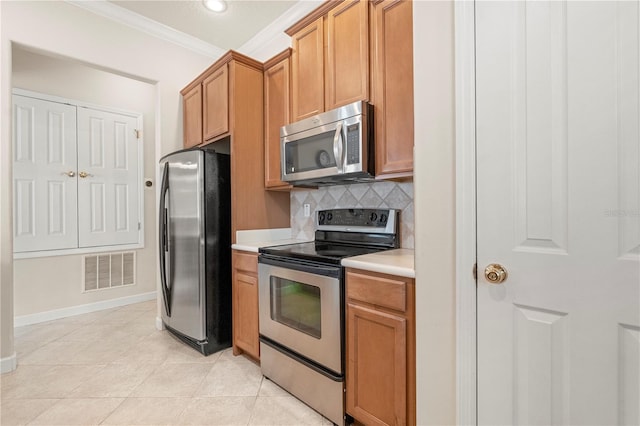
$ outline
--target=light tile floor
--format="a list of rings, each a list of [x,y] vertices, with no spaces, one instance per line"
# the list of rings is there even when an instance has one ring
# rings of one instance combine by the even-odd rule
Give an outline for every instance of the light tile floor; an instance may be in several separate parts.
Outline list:
[[[0,425],[291,425],[332,425],[329,421],[261,375],[259,366],[242,356],[234,357],[230,349],[205,357],[176,339],[168,332],[155,330],[156,302],[152,301],[18,328],[15,332],[15,345],[18,358],[18,369],[0,376]]]

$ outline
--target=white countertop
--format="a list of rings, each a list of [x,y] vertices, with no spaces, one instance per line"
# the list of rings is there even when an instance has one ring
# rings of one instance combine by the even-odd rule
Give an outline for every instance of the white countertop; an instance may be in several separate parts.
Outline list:
[[[415,278],[414,259],[414,249],[398,249],[388,250],[375,253],[351,257],[343,259],[341,263],[344,267],[356,268],[369,271],[394,275],[411,278]]]
[[[232,249],[258,253],[257,252],[260,247],[264,247],[297,243],[307,241],[305,240],[291,238],[291,228],[279,228],[275,229],[245,230],[236,232],[236,243],[232,245]]]
[[[402,248],[346,258],[341,261],[342,266],[406,277],[411,278],[415,278],[414,260],[414,250]],[[264,247],[298,243],[308,241],[299,239],[291,238],[291,228],[279,228],[277,229],[245,230],[237,231],[236,236],[236,243],[232,245],[232,249],[258,253],[260,247]]]

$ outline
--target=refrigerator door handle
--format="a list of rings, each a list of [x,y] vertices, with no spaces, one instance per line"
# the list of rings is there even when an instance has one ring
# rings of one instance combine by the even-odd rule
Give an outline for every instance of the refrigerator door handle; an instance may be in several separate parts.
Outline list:
[[[166,264],[166,258],[169,252],[168,229],[168,214],[166,206],[166,201],[168,200],[167,193],[169,190],[169,163],[167,162],[164,167],[161,188],[160,187],[159,230],[160,239],[159,250],[160,272],[161,284],[163,295],[164,305],[167,316],[171,318],[171,290],[167,283]]]

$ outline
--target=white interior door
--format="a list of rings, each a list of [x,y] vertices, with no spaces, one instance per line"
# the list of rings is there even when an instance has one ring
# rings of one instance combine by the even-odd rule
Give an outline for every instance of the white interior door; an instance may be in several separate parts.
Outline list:
[[[640,163],[639,2],[516,1],[502,2],[476,2],[478,285],[477,293],[478,349],[478,424],[559,424],[640,425]],[[484,276],[484,267],[491,263],[503,264],[509,276],[502,284],[490,284]]]
[[[76,107],[64,104],[17,95],[13,95],[13,145],[14,159],[13,163],[14,207],[14,253],[71,248],[77,247],[76,205],[77,201],[77,193],[76,172],[77,168],[76,145]]]
[[[138,141],[136,137],[136,117],[86,108],[78,108],[78,189],[79,199],[84,201],[78,210],[79,248],[106,245],[133,244],[138,242],[140,179],[139,174]]]

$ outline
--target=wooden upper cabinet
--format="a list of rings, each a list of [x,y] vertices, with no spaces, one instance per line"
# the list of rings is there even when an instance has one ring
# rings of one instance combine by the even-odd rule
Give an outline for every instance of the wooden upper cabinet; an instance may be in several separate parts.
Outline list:
[[[290,186],[281,180],[280,128],[290,122],[290,62],[291,49],[288,49],[265,63],[264,78],[265,155],[265,187],[272,189],[289,189]]]
[[[232,240],[234,244],[237,230],[284,228],[290,226],[290,198],[288,192],[266,191],[265,186],[264,88],[263,63],[234,51],[229,51],[205,70],[181,91],[184,98],[196,86],[201,87],[203,133],[197,145],[211,142],[217,151],[231,153],[231,196],[232,214],[231,223]],[[185,123],[190,120],[185,113]]]
[[[292,114],[291,121],[294,122],[324,111],[324,31],[323,18],[321,17],[292,35]]]
[[[369,96],[369,49],[368,2],[364,0],[348,0],[328,12],[327,19],[327,28],[326,87],[326,110],[328,110],[360,100],[367,100]]]
[[[203,80],[202,84],[203,98],[203,140],[208,141],[229,131],[229,81],[228,64],[223,64],[220,68],[216,70]]]
[[[373,43],[372,48],[372,101],[374,108],[376,142],[376,176],[390,178],[412,176],[413,170],[414,120],[413,51],[412,1],[408,0],[383,0],[374,4],[372,13],[373,17],[372,30]]]
[[[185,148],[189,148],[197,145],[202,142],[202,89],[200,83],[191,88],[187,88],[183,95],[183,118],[184,116],[183,129],[184,140],[183,143]]]
[[[367,0],[327,1],[286,32],[292,37],[292,122],[359,100],[369,100],[369,17]]]

